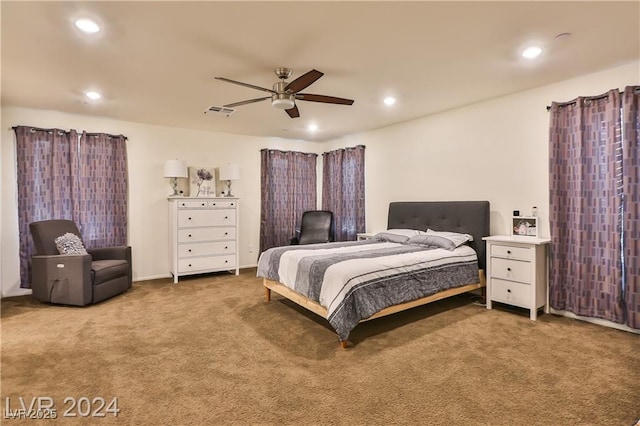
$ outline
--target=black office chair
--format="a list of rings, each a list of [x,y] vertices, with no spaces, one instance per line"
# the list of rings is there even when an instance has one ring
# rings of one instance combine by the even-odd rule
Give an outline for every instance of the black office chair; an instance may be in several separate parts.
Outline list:
[[[317,211],[307,211],[303,213],[300,230],[296,230],[296,236],[291,240],[290,244],[295,245],[322,243],[330,242],[334,240],[334,234],[333,213],[330,211],[319,210]]]

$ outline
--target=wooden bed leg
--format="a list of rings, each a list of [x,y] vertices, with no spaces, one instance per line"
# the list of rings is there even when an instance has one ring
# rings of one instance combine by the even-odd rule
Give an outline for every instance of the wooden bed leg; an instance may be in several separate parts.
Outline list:
[[[267,287],[265,287],[265,292],[266,302],[270,302],[271,300],[271,289],[270,289]]]
[[[340,343],[341,348],[343,349],[347,349],[348,347],[348,341],[346,340],[341,340]]]

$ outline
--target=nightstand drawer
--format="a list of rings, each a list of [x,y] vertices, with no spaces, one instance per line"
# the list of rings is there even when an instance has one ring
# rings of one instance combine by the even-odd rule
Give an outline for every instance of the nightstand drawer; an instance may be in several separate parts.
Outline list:
[[[505,245],[491,244],[491,256],[522,260],[529,261],[533,259],[533,250],[528,247],[518,247]]]
[[[200,243],[192,244],[182,244],[178,246],[178,256],[182,258],[198,256],[204,256],[222,254],[231,254],[235,253],[235,241],[228,241],[226,242],[221,242]]]
[[[501,280],[496,278],[491,278],[490,289],[490,297],[492,300],[508,304],[525,308],[529,308],[531,305],[531,286],[525,284],[514,282]]]
[[[491,257],[490,260],[491,276],[502,279],[512,281],[517,281],[526,284],[531,284],[531,262]]]

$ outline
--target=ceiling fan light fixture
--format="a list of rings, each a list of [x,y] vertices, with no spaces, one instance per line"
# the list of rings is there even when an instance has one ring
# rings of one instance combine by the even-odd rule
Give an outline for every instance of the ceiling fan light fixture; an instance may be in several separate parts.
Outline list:
[[[285,98],[275,97],[272,100],[272,106],[279,109],[285,110],[293,108],[295,104],[294,100],[288,97]]]

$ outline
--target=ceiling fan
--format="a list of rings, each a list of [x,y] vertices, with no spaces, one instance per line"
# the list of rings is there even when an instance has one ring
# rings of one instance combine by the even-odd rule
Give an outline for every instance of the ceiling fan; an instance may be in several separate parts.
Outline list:
[[[271,99],[271,104],[276,108],[285,110],[292,119],[300,116],[295,100],[347,105],[352,105],[354,100],[330,96],[304,93],[299,93],[324,75],[322,72],[313,69],[290,82],[285,81],[292,75],[292,69],[280,67],[275,69],[275,73],[280,81],[274,84],[272,89],[265,88],[237,81],[222,77],[215,77],[216,79],[270,93],[270,96],[247,100],[224,105],[223,108],[231,108],[261,101]]]

